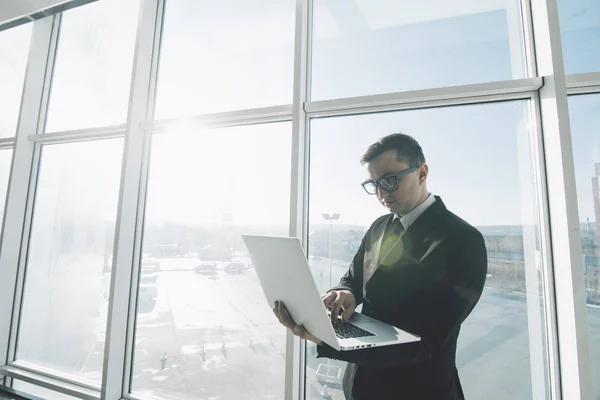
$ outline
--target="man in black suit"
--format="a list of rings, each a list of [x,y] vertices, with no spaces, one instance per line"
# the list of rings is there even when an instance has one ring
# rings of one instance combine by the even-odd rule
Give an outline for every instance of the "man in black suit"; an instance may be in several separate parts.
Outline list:
[[[362,184],[368,194],[375,195],[391,213],[378,218],[369,228],[349,269],[338,286],[331,289],[323,298],[325,305],[331,308],[331,317],[348,320],[358,304],[363,304],[362,313],[422,337],[420,342],[348,351],[337,351],[294,323],[282,303],[277,303],[274,311],[281,323],[302,338],[317,343],[318,356],[348,361],[343,384],[346,398],[354,400],[374,399],[443,400],[465,399],[455,364],[455,357],[460,326],[480,299],[487,273],[487,256],[483,237],[479,231],[448,210],[440,198],[429,193],[426,184],[428,169],[421,147],[412,137],[402,134],[393,134],[383,138],[369,147],[360,162],[367,167],[369,179]]]

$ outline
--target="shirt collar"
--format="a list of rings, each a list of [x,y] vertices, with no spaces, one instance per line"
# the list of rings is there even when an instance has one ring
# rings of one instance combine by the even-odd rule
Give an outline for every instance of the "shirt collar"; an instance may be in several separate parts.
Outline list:
[[[399,218],[402,225],[406,231],[418,218],[422,214],[436,201],[435,197],[430,192],[428,196],[422,203],[407,214],[401,217],[394,215],[394,219]]]

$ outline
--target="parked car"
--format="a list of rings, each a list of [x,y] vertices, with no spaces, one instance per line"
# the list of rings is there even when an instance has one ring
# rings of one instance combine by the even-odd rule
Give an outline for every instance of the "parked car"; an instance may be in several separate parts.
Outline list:
[[[160,262],[154,259],[142,259],[140,271],[140,284],[145,283],[156,283],[158,279],[158,275]]]
[[[244,272],[245,268],[245,264],[242,262],[230,262],[225,265],[224,270],[225,272],[237,274],[241,274]]]
[[[150,258],[146,258],[141,260],[139,285],[138,296],[138,312],[149,312],[154,309],[157,299],[157,289],[158,273],[160,269],[160,261]]]
[[[216,275],[216,266],[217,266],[215,262],[202,262],[201,264],[195,267],[195,272],[201,274],[201,275],[212,276]]]
[[[144,284],[140,283],[139,288],[139,295],[138,300],[144,303],[153,303],[156,301],[157,295],[157,286],[152,284]]]

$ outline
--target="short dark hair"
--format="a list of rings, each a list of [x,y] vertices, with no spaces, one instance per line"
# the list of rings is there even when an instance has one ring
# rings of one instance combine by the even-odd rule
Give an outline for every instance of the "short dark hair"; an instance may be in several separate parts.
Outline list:
[[[408,135],[400,133],[396,133],[385,136],[370,146],[360,159],[362,165],[369,163],[378,157],[383,153],[389,150],[396,150],[397,154],[399,160],[407,162],[409,166],[420,165],[424,164],[426,161],[421,147],[417,141],[412,137]]]

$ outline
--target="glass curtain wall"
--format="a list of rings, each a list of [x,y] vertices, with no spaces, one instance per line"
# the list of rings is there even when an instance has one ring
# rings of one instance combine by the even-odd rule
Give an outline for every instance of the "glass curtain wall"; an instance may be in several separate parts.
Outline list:
[[[346,364],[317,357],[314,345],[292,340],[270,312],[240,234],[247,233],[301,237],[318,288],[323,294],[344,275],[368,227],[385,210],[359,186],[366,174],[358,159],[370,144],[387,133],[404,132],[420,141],[430,168],[429,191],[442,197],[448,208],[483,232],[489,269],[482,298],[462,327],[456,361],[466,398],[515,399],[551,399],[557,375],[551,302],[553,261],[547,246],[545,182],[538,90],[542,84],[535,72],[532,17],[541,7],[526,0],[446,1],[230,0],[102,0],[0,32],[0,208],[7,199],[24,199],[23,225],[3,224],[2,252],[7,250],[7,235],[21,238],[12,315],[0,315],[0,338],[8,337],[0,364],[5,385],[46,398],[91,398],[178,399],[344,399],[340,384]],[[570,117],[576,185],[566,185],[577,195],[582,261],[586,306],[592,377],[600,374],[600,196],[600,152],[597,129],[600,115],[600,7],[593,1],[558,0],[563,57],[569,96],[568,110],[558,110]],[[39,88],[35,107],[24,107],[25,88]],[[37,131],[18,129],[31,114],[39,118]],[[127,154],[141,155],[135,170],[128,169]],[[29,179],[26,189],[10,183],[16,177]],[[39,78],[28,74],[36,68],[46,71]],[[121,280],[123,270],[132,276],[124,286]],[[125,327],[116,322],[115,314],[124,315]],[[600,398],[600,386],[595,382],[593,398]],[[123,332],[122,338],[107,340],[113,332]],[[135,181],[136,190],[122,186]]]

